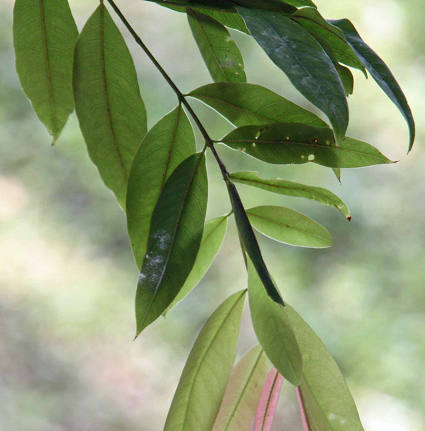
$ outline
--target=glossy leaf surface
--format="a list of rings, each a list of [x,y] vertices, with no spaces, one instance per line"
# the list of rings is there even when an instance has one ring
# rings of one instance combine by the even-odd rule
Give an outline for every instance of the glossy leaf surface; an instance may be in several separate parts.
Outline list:
[[[213,219],[206,223],[202,238],[201,245],[193,267],[182,288],[167,311],[184,298],[202,279],[213,262],[223,242],[227,227],[227,216],[222,216]]]
[[[235,149],[245,152],[255,158],[274,164],[300,164],[312,162],[328,167],[351,168],[381,164],[392,163],[374,147],[364,142],[349,138],[345,138],[340,145],[336,146],[333,139],[333,135],[331,129],[314,127],[295,123],[284,123],[265,126],[246,126],[234,130],[220,141]]]
[[[200,13],[192,9],[187,10],[188,19],[192,32],[203,58],[213,80],[217,82],[245,82],[246,80],[242,56],[236,44],[227,29],[221,24],[209,16]]]
[[[254,228],[263,234],[273,239],[287,244],[304,247],[315,248],[323,248],[330,247],[332,243],[331,236],[326,228],[304,215],[288,208],[276,206],[260,206],[246,210],[250,221]]]
[[[136,298],[136,308],[137,334],[163,313],[176,297],[193,267],[201,242],[204,226],[208,192],[205,158],[203,154],[194,154],[181,163],[169,178],[164,187],[153,212],[149,235],[147,250],[139,277]]]
[[[185,366],[170,408],[165,425],[164,431],[210,431],[218,411],[231,371],[235,357],[240,321],[244,303],[245,291],[241,291],[231,296],[213,313],[201,331],[192,349]]]
[[[351,22],[345,18],[341,20],[328,20],[331,24],[341,29],[344,34],[346,39],[380,87],[398,108],[406,120],[408,124],[410,136],[409,145],[409,152],[413,145],[415,137],[415,124],[411,110],[404,94],[391,71],[382,59],[364,42]]]
[[[196,151],[195,139],[191,125],[182,107],[178,107],[161,119],[146,135],[135,156],[130,173],[127,191],[127,218],[128,230],[133,250],[138,268],[141,268],[147,245],[152,214],[161,192],[167,180],[178,165]]]
[[[200,100],[214,109],[235,125],[239,127],[251,125],[261,125],[274,123],[291,122],[301,123],[313,126],[322,127],[327,127],[326,123],[309,111],[302,108],[290,101],[268,89],[255,84],[217,83],[203,86],[191,92],[189,95]]]
[[[287,313],[286,307],[273,301],[267,294],[255,269],[250,261],[248,262],[249,284],[249,301],[252,319],[256,335],[265,352],[276,369],[290,382],[295,385],[299,385],[301,381],[303,367],[301,354],[290,322]]]
[[[323,188],[306,185],[281,179],[265,179],[260,177],[257,172],[239,172],[230,174],[232,181],[243,184],[255,187],[275,193],[288,196],[296,197],[300,197],[316,201],[326,205],[334,207],[342,213],[347,219],[351,219],[350,211],[346,204],[336,195],[328,190]]]
[[[136,152],[146,132],[147,127],[145,107],[140,95],[136,72],[132,58],[121,34],[104,6],[100,5],[87,22],[76,45],[74,75],[74,90],[76,109],[81,129],[87,145],[89,154],[105,183],[115,194],[120,204],[124,207],[128,179],[131,165]]]
[[[16,0],[14,10],[13,30],[17,72],[23,89],[30,100],[39,118],[44,124],[55,141],[59,136],[68,118],[74,107],[72,84],[73,62],[74,47],[78,36],[78,31],[70,10],[67,0],[46,0],[42,1],[26,0]]]
[[[344,89],[341,81],[333,63],[322,47],[310,33],[290,18],[274,12],[256,10],[239,7],[238,9],[252,35],[271,59],[288,77],[296,88],[311,102],[327,115],[334,129],[337,142],[343,141],[348,124],[348,109]]]
[[[227,185],[240,240],[255,268],[267,293],[271,299],[279,304],[283,305],[283,301],[278,291],[265,263],[255,235],[237,190],[233,183],[229,181]]]
[[[286,308],[288,316],[295,333],[303,358],[303,378],[301,382],[301,392],[311,431],[363,431],[355,403],[338,366],[320,339],[303,319],[288,305]]]
[[[247,353],[237,364],[234,368],[231,375],[217,416],[211,431],[233,431],[248,430],[251,424],[258,404],[261,396],[263,385],[271,365],[261,346],[256,346]]]

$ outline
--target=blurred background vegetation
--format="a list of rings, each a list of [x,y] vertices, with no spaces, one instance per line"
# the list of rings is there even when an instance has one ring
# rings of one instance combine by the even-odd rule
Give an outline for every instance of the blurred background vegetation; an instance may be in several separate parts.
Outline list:
[[[5,431],[160,431],[186,357],[199,328],[215,307],[230,293],[245,286],[246,281],[234,227],[230,227],[225,244],[207,277],[185,301],[143,333],[136,342],[131,341],[135,330],[133,304],[137,274],[128,243],[124,215],[90,163],[74,114],[55,148],[19,87],[15,70],[11,27],[13,0],[0,0],[0,430]],[[278,176],[330,188],[346,200],[354,215],[350,225],[334,210],[311,203],[240,188],[246,205],[287,204],[321,221],[334,235],[334,247],[324,250],[310,250],[280,245],[261,237],[264,254],[288,301],[310,322],[337,359],[356,398],[366,431],[425,431],[424,315],[425,295],[424,141],[425,129],[425,8],[422,0],[358,0],[354,2],[316,0],[321,12],[328,18],[350,17],[364,37],[389,64],[406,93],[418,123],[418,138],[412,154],[406,159],[407,129],[400,115],[371,79],[366,80],[356,71],[355,94],[350,98],[351,120],[349,135],[371,142],[399,164],[344,171],[341,187],[328,169],[315,166],[270,166],[220,147],[220,151],[232,170],[257,170],[264,176]],[[185,92],[210,80],[183,16],[147,2],[130,0],[119,2],[157,57]],[[245,56],[249,81],[265,85],[305,107],[312,108],[291,86],[285,77],[245,35],[234,34]],[[163,80],[124,32],[137,64],[142,92],[147,106],[151,126],[177,102]],[[284,384],[282,406],[274,430],[300,430],[293,389]],[[215,165],[210,161],[210,217],[229,210],[227,197]],[[192,102],[216,138],[229,129],[229,124],[200,104]],[[94,0],[70,0],[79,29],[98,3]],[[255,341],[246,312],[239,350],[242,355]]]

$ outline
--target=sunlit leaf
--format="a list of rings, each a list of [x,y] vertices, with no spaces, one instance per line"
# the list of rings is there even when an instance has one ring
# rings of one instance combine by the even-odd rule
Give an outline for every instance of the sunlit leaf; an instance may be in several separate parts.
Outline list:
[[[248,430],[251,424],[258,404],[261,396],[263,385],[271,365],[261,346],[256,346],[247,353],[238,363],[234,368],[228,382],[224,396],[217,416],[211,431],[235,431]]]
[[[298,123],[282,123],[265,126],[247,126],[236,129],[220,140],[233,149],[239,150],[256,158],[272,164],[300,164],[312,162],[328,167],[351,168],[380,164],[393,163],[374,147],[364,142],[351,138],[346,138],[336,147],[331,129],[308,126]]]
[[[128,230],[138,268],[140,269],[146,250],[152,214],[159,196],[167,180],[176,167],[185,159],[196,151],[195,139],[191,125],[182,107],[180,105],[163,118],[147,133],[134,158],[130,173],[127,191],[127,218]]]
[[[320,339],[303,319],[288,305],[286,310],[297,339],[303,359],[303,377],[301,383],[301,391],[311,431],[363,431],[355,403],[338,366]]]
[[[31,101],[34,109],[40,119],[45,125],[55,141],[59,136],[70,114],[74,108],[72,81],[74,47],[78,36],[78,31],[70,10],[67,0],[45,1],[23,0],[15,0],[13,28],[17,71],[22,86],[26,94]]]
[[[275,193],[288,196],[296,197],[300,197],[317,201],[317,202],[334,207],[338,210],[349,220],[351,219],[350,211],[346,204],[336,195],[328,190],[323,188],[306,185],[290,181],[279,179],[266,179],[262,178],[255,172],[239,172],[235,173],[232,173],[230,177],[235,182],[255,187]]]
[[[168,308],[167,311],[184,298],[202,279],[213,262],[221,246],[225,236],[227,225],[227,216],[221,216],[207,222],[204,230],[200,248],[193,267],[182,288],[172,303]]]
[[[164,431],[210,431],[218,411],[231,371],[235,357],[240,321],[244,303],[245,291],[241,291],[231,296],[213,313],[201,331],[192,349],[185,366],[170,408],[165,425]]]
[[[227,29],[221,24],[209,16],[200,13],[192,9],[187,10],[188,19],[192,32],[207,67],[214,81],[221,82],[245,82],[246,80],[242,56],[236,44]]]
[[[163,313],[176,297],[193,267],[201,242],[204,226],[208,193],[207,178],[204,154],[193,154],[180,164],[169,178],[162,191],[154,210],[150,227],[147,251],[142,265],[137,288],[136,305],[137,334]]]
[[[412,113],[405,96],[394,76],[388,67],[380,57],[364,42],[351,22],[345,18],[340,20],[329,20],[329,23],[341,29],[344,34],[346,39],[363,63],[367,69],[382,89],[398,108],[402,113],[408,124],[410,136],[409,145],[409,152],[413,145],[415,137],[415,124]]]
[[[258,85],[250,84],[224,83],[215,83],[200,87],[189,94],[190,96],[200,100],[214,109],[235,125],[239,127],[251,125],[261,125],[274,123],[291,122],[301,123],[313,126],[322,127],[327,127],[326,123],[309,111],[302,108],[290,101],[268,89]]]
[[[105,7],[101,4],[87,22],[76,45],[74,76],[74,90],[76,109],[81,129],[91,158],[97,167],[104,182],[115,194],[120,203],[124,208],[127,185],[131,164],[147,128],[145,107],[140,95],[136,72],[133,61],[123,38]]]
[[[295,21],[281,14],[268,11],[263,11],[239,7],[238,9],[252,35],[275,64],[284,71],[295,87],[311,102],[324,112],[328,117],[334,129],[337,142],[341,142],[345,134],[348,123],[348,109],[344,89],[341,81],[332,61],[321,46],[311,34]]]
[[[294,385],[298,385],[301,381],[303,367],[301,354],[290,322],[287,313],[286,306],[277,303],[268,296],[258,275],[251,261],[248,261],[249,285],[249,301],[252,319],[256,335],[265,352],[272,363],[285,378]]]

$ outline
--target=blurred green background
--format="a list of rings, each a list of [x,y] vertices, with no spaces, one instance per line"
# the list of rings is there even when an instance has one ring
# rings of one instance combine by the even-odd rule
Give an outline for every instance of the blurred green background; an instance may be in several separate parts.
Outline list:
[[[160,319],[133,342],[135,328],[133,305],[137,273],[128,244],[124,215],[90,163],[74,114],[54,149],[19,86],[15,70],[11,28],[13,0],[0,0],[0,431],[160,431],[186,357],[196,334],[208,315],[229,293],[245,287],[246,280],[233,224],[219,256],[204,281],[164,319]],[[218,149],[232,170],[257,170],[265,177],[274,175],[330,188],[349,203],[354,217],[350,225],[334,210],[311,203],[239,187],[246,205],[277,204],[289,205],[321,221],[334,235],[334,247],[324,250],[309,250],[276,244],[265,238],[260,239],[267,260],[287,299],[311,323],[337,359],[356,398],[366,431],[425,431],[425,340],[425,230],[424,171],[425,153],[422,145],[425,133],[425,8],[422,0],[358,0],[351,2],[316,0],[321,12],[328,18],[350,17],[364,37],[389,64],[407,95],[417,121],[418,135],[415,148],[407,159],[407,129],[400,115],[371,79],[367,80],[355,72],[355,94],[349,100],[351,112],[350,135],[370,142],[399,164],[344,171],[342,187],[329,170],[314,165],[271,167],[230,150]],[[147,2],[128,0],[119,2],[154,53],[185,92],[210,80],[183,16]],[[234,34],[245,56],[249,81],[262,84],[313,110],[251,40],[238,33]],[[124,32],[138,68],[142,93],[147,106],[151,126],[177,102],[160,76]],[[301,430],[293,390],[284,384],[281,406],[274,430]],[[228,211],[228,200],[216,166],[209,160],[210,190],[209,217]],[[192,103],[216,138],[230,128],[228,124],[197,102]],[[79,29],[99,2],[94,0],[70,0]],[[246,312],[239,350],[240,355],[256,342]]]

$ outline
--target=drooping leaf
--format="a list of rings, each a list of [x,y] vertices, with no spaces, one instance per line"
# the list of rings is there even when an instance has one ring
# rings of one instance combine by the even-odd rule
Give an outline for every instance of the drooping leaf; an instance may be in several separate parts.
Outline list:
[[[296,197],[300,197],[312,200],[334,207],[344,215],[349,221],[351,218],[350,211],[346,204],[335,194],[326,189],[319,187],[310,186],[290,181],[279,179],[265,179],[260,177],[257,172],[239,172],[230,174],[230,178],[235,182],[255,187],[275,193],[288,196]]]
[[[25,0],[15,0],[13,28],[17,71],[23,89],[30,100],[38,117],[45,125],[55,141],[59,136],[70,114],[74,108],[72,85],[73,58],[74,48],[78,35],[78,31],[67,0],[47,0],[43,1]]]
[[[304,215],[288,208],[276,206],[260,206],[246,210],[250,221],[254,228],[263,234],[273,239],[287,244],[304,247],[315,248],[323,248],[330,247],[332,243],[331,234],[321,225]]]
[[[183,371],[166,420],[164,431],[210,431],[218,411],[231,371],[235,357],[240,321],[244,303],[245,291],[241,291],[231,296],[213,313],[201,331],[192,349]]]
[[[311,431],[363,431],[357,410],[354,401],[343,376],[338,366],[320,339],[303,319],[288,305],[286,310],[297,339],[303,359],[303,377],[301,383],[301,392]]]
[[[237,190],[233,183],[229,181],[226,182],[234,214],[239,236],[241,243],[243,252],[246,252],[253,264],[267,293],[271,299],[279,304],[284,305],[283,301],[268,270],[263,258],[255,235]],[[243,259],[246,259],[245,254]]]
[[[202,239],[200,248],[193,267],[182,288],[172,303],[168,308],[167,311],[184,298],[202,279],[213,262],[221,246],[225,236],[227,225],[227,216],[222,216],[213,219],[206,223]]]
[[[348,123],[348,108],[343,85],[332,61],[321,46],[311,34],[295,21],[281,14],[268,11],[261,11],[239,7],[238,9],[252,35],[275,64],[284,71],[295,87],[309,100],[327,115],[334,129],[337,142],[341,142],[345,135]]]
[[[163,313],[176,297],[193,267],[201,242],[203,231],[206,211],[208,188],[204,153],[199,153],[191,156],[181,163],[171,175],[165,185],[155,207],[151,221],[147,250],[140,273],[136,297],[136,308],[137,334]]]
[[[292,16],[292,18],[310,32],[327,51],[327,47],[333,54],[337,62],[342,63],[348,66],[359,69],[366,74],[365,68],[363,64],[359,59],[354,51],[346,40],[343,32],[338,28],[328,23],[316,9],[312,8],[303,8],[297,10]]]
[[[253,431],[271,431],[274,418],[277,409],[280,396],[281,388],[283,381],[283,377],[274,367],[268,374],[261,397],[261,399],[255,414]]]
[[[132,58],[122,36],[105,7],[101,4],[87,22],[76,45],[74,75],[74,93],[77,114],[82,132],[91,158],[97,167],[104,182],[115,194],[121,205],[125,208],[125,198],[130,168],[136,152],[147,130],[145,107],[140,95],[136,72]]]
[[[203,86],[191,92],[190,96],[200,100],[214,109],[235,125],[239,127],[251,125],[261,125],[274,123],[291,122],[301,123],[313,126],[322,127],[327,127],[326,123],[309,111],[302,108],[290,101],[266,88],[258,85],[242,83],[243,84],[231,83],[216,83]]]
[[[185,159],[196,151],[195,139],[191,125],[182,107],[178,106],[158,122],[145,136],[134,158],[130,173],[127,191],[127,197],[126,201],[128,230],[137,266],[141,267],[146,250],[152,214],[163,187],[175,168]]]
[[[248,430],[251,424],[258,404],[261,396],[263,384],[270,368],[270,363],[261,346],[257,345],[246,354],[238,363],[234,368],[228,382],[220,408],[211,431],[235,431]]]
[[[364,142],[351,138],[345,138],[337,147],[330,129],[309,126],[297,123],[283,123],[264,126],[246,126],[234,130],[220,140],[232,148],[246,153],[255,158],[274,164],[300,164],[312,162],[328,167],[351,168],[367,166],[378,164],[393,163],[374,147]]]
[[[382,59],[364,42],[351,22],[345,18],[340,20],[329,20],[329,23],[337,27],[343,31],[346,39],[377,83],[398,108],[406,120],[409,128],[410,137],[409,144],[409,152],[411,149],[415,139],[415,122],[410,108],[404,94],[391,71]]]
[[[213,80],[217,82],[246,82],[246,76],[244,71],[243,58],[236,44],[227,29],[221,24],[209,16],[200,13],[192,9],[187,9],[188,20],[194,37],[207,67]]]
[[[286,306],[277,303],[268,296],[258,275],[251,261],[248,261],[249,287],[249,302],[254,329],[258,339],[268,357],[274,366],[288,381],[295,385],[299,385],[301,381],[303,367],[301,354],[287,313]]]

